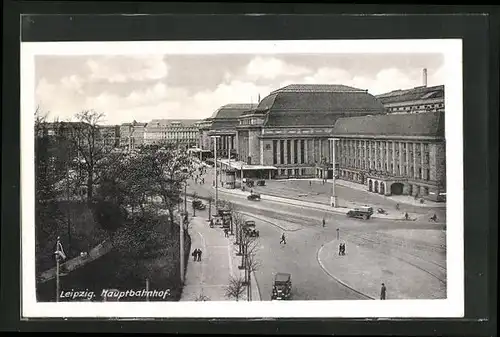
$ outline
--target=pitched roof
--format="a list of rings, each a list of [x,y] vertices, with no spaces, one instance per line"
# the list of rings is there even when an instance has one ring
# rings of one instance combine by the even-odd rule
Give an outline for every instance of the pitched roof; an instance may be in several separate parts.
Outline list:
[[[201,120],[193,119],[154,119],[146,125],[149,127],[153,127],[157,126],[161,127],[170,126],[175,126],[176,124],[180,124],[180,126],[187,127],[193,126],[198,122]]]
[[[275,91],[261,101],[256,109],[256,112],[267,113],[266,126],[319,125],[333,125],[338,118],[342,117],[357,116],[371,114],[384,114],[384,107],[376,98],[365,90],[350,87],[342,85],[291,85]]]
[[[276,90],[270,93],[273,94],[279,92],[366,92],[366,90],[356,88],[348,86],[336,84],[292,84]]]
[[[384,104],[401,102],[410,101],[416,101],[420,100],[440,98],[444,98],[444,85],[428,87],[424,86],[403,90],[397,90],[375,96]]]
[[[444,112],[425,112],[427,113],[405,114],[389,114],[373,116],[354,117],[346,118],[341,118],[336,121],[333,132],[335,136],[361,135],[370,136],[376,135],[377,136],[419,136],[440,137],[444,138]]]
[[[227,104],[221,107],[214,112],[210,118],[213,119],[236,119],[246,111],[254,109],[258,105],[256,104],[244,103],[246,104]]]

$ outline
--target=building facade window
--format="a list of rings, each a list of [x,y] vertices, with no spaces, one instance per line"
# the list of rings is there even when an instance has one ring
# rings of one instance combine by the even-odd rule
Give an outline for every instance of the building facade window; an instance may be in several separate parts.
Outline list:
[[[284,157],[285,159],[284,154],[285,151],[284,142],[285,144],[284,140],[280,140],[280,164],[284,164]]]
[[[278,145],[277,140],[273,140],[273,165],[276,165],[277,163],[277,147]]]
[[[426,171],[426,180],[430,180],[430,169],[427,168]]]
[[[301,164],[304,164],[305,162],[305,140],[301,140],[300,143],[301,162]],[[302,173],[303,175],[305,174],[303,173]]]
[[[298,144],[298,140],[294,140],[294,159],[293,163],[298,163],[298,151],[299,149]],[[298,173],[297,174],[298,176]]]

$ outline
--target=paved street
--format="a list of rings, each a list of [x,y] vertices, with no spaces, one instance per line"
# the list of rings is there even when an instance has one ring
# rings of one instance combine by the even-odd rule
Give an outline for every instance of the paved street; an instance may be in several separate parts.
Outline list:
[[[219,189],[219,198],[232,202],[239,211],[244,212],[245,216],[254,218],[261,235],[259,240],[261,247],[259,254],[261,266],[256,275],[263,301],[269,300],[272,287],[273,275],[278,272],[287,272],[292,274],[293,288],[293,299],[301,300],[314,299],[360,299],[377,296],[380,279],[391,285],[392,298],[433,298],[442,297],[446,292],[442,280],[446,280],[444,237],[437,235],[432,247],[419,247],[418,243],[425,242],[427,234],[417,240],[415,234],[424,230],[431,233],[442,232],[444,225],[431,223],[427,220],[403,221],[376,219],[368,221],[347,218],[343,215],[267,200],[252,202],[248,201],[245,196],[234,194],[227,190]],[[344,239],[348,236],[349,258],[343,260],[344,264],[339,264],[337,260],[328,258],[336,253],[336,231],[338,227]],[[213,194],[210,172],[205,176],[205,185],[190,183],[190,189],[195,190],[201,197]],[[287,239],[287,245],[279,245],[280,237],[284,232]],[[438,252],[428,253],[435,246],[440,247]],[[424,288],[414,287],[417,283],[430,286]],[[405,237],[403,232],[414,233],[413,237]],[[326,227],[322,228],[321,221],[324,216],[326,221]],[[391,231],[395,231],[395,235],[388,235]],[[349,289],[350,284],[355,290]]]

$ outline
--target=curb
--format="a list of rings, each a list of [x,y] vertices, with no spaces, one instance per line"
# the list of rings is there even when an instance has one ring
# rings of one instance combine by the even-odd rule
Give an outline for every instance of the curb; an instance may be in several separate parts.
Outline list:
[[[254,215],[250,213],[244,212],[238,212],[246,216],[254,218],[259,220],[270,224],[281,229],[281,230],[289,232],[293,232],[301,230],[303,228],[293,229],[286,229],[277,224],[270,221],[264,219],[259,216]]]
[[[267,200],[276,201],[283,203],[297,206],[302,207],[309,207],[309,208],[323,211],[337,214],[341,215],[345,215],[347,211],[343,211],[335,209],[331,209],[329,205],[321,203],[313,203],[301,201],[296,199],[279,197],[265,194],[260,195],[267,198]],[[407,221],[399,218],[391,218],[381,217],[374,214],[371,218],[381,219],[395,221]],[[230,192],[230,190],[224,189],[218,189],[223,193],[244,196],[239,193]],[[348,210],[348,208],[345,209]]]
[[[327,274],[337,282],[349,289],[362,296],[366,298],[371,300],[375,300],[376,299],[359,291],[349,285],[333,275],[326,268],[323,264],[320,258],[320,253],[324,247],[324,243],[317,252],[317,260],[319,264],[323,271]]]

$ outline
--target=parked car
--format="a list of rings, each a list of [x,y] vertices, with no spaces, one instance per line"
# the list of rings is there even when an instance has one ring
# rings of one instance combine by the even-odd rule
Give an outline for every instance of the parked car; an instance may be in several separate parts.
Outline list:
[[[282,273],[280,272],[275,275],[272,292],[271,300],[285,300],[290,299],[292,287],[291,274],[287,273]]]
[[[354,209],[353,210],[349,210],[347,213],[347,216],[353,218],[358,218],[366,220],[370,219],[372,213],[366,210]]]
[[[248,236],[251,237],[259,237],[260,234],[258,230],[256,230],[256,228],[255,221],[251,220],[247,220],[244,225],[243,228],[244,233]]]
[[[261,198],[260,194],[257,193],[254,193],[250,194],[247,198],[248,200],[253,201],[260,201],[261,199]]]
[[[192,202],[193,208],[195,208],[197,210],[204,210],[206,209],[206,205],[201,202],[203,201],[199,200],[193,200]]]
[[[265,180],[258,180],[257,182],[257,186],[265,186]]]

